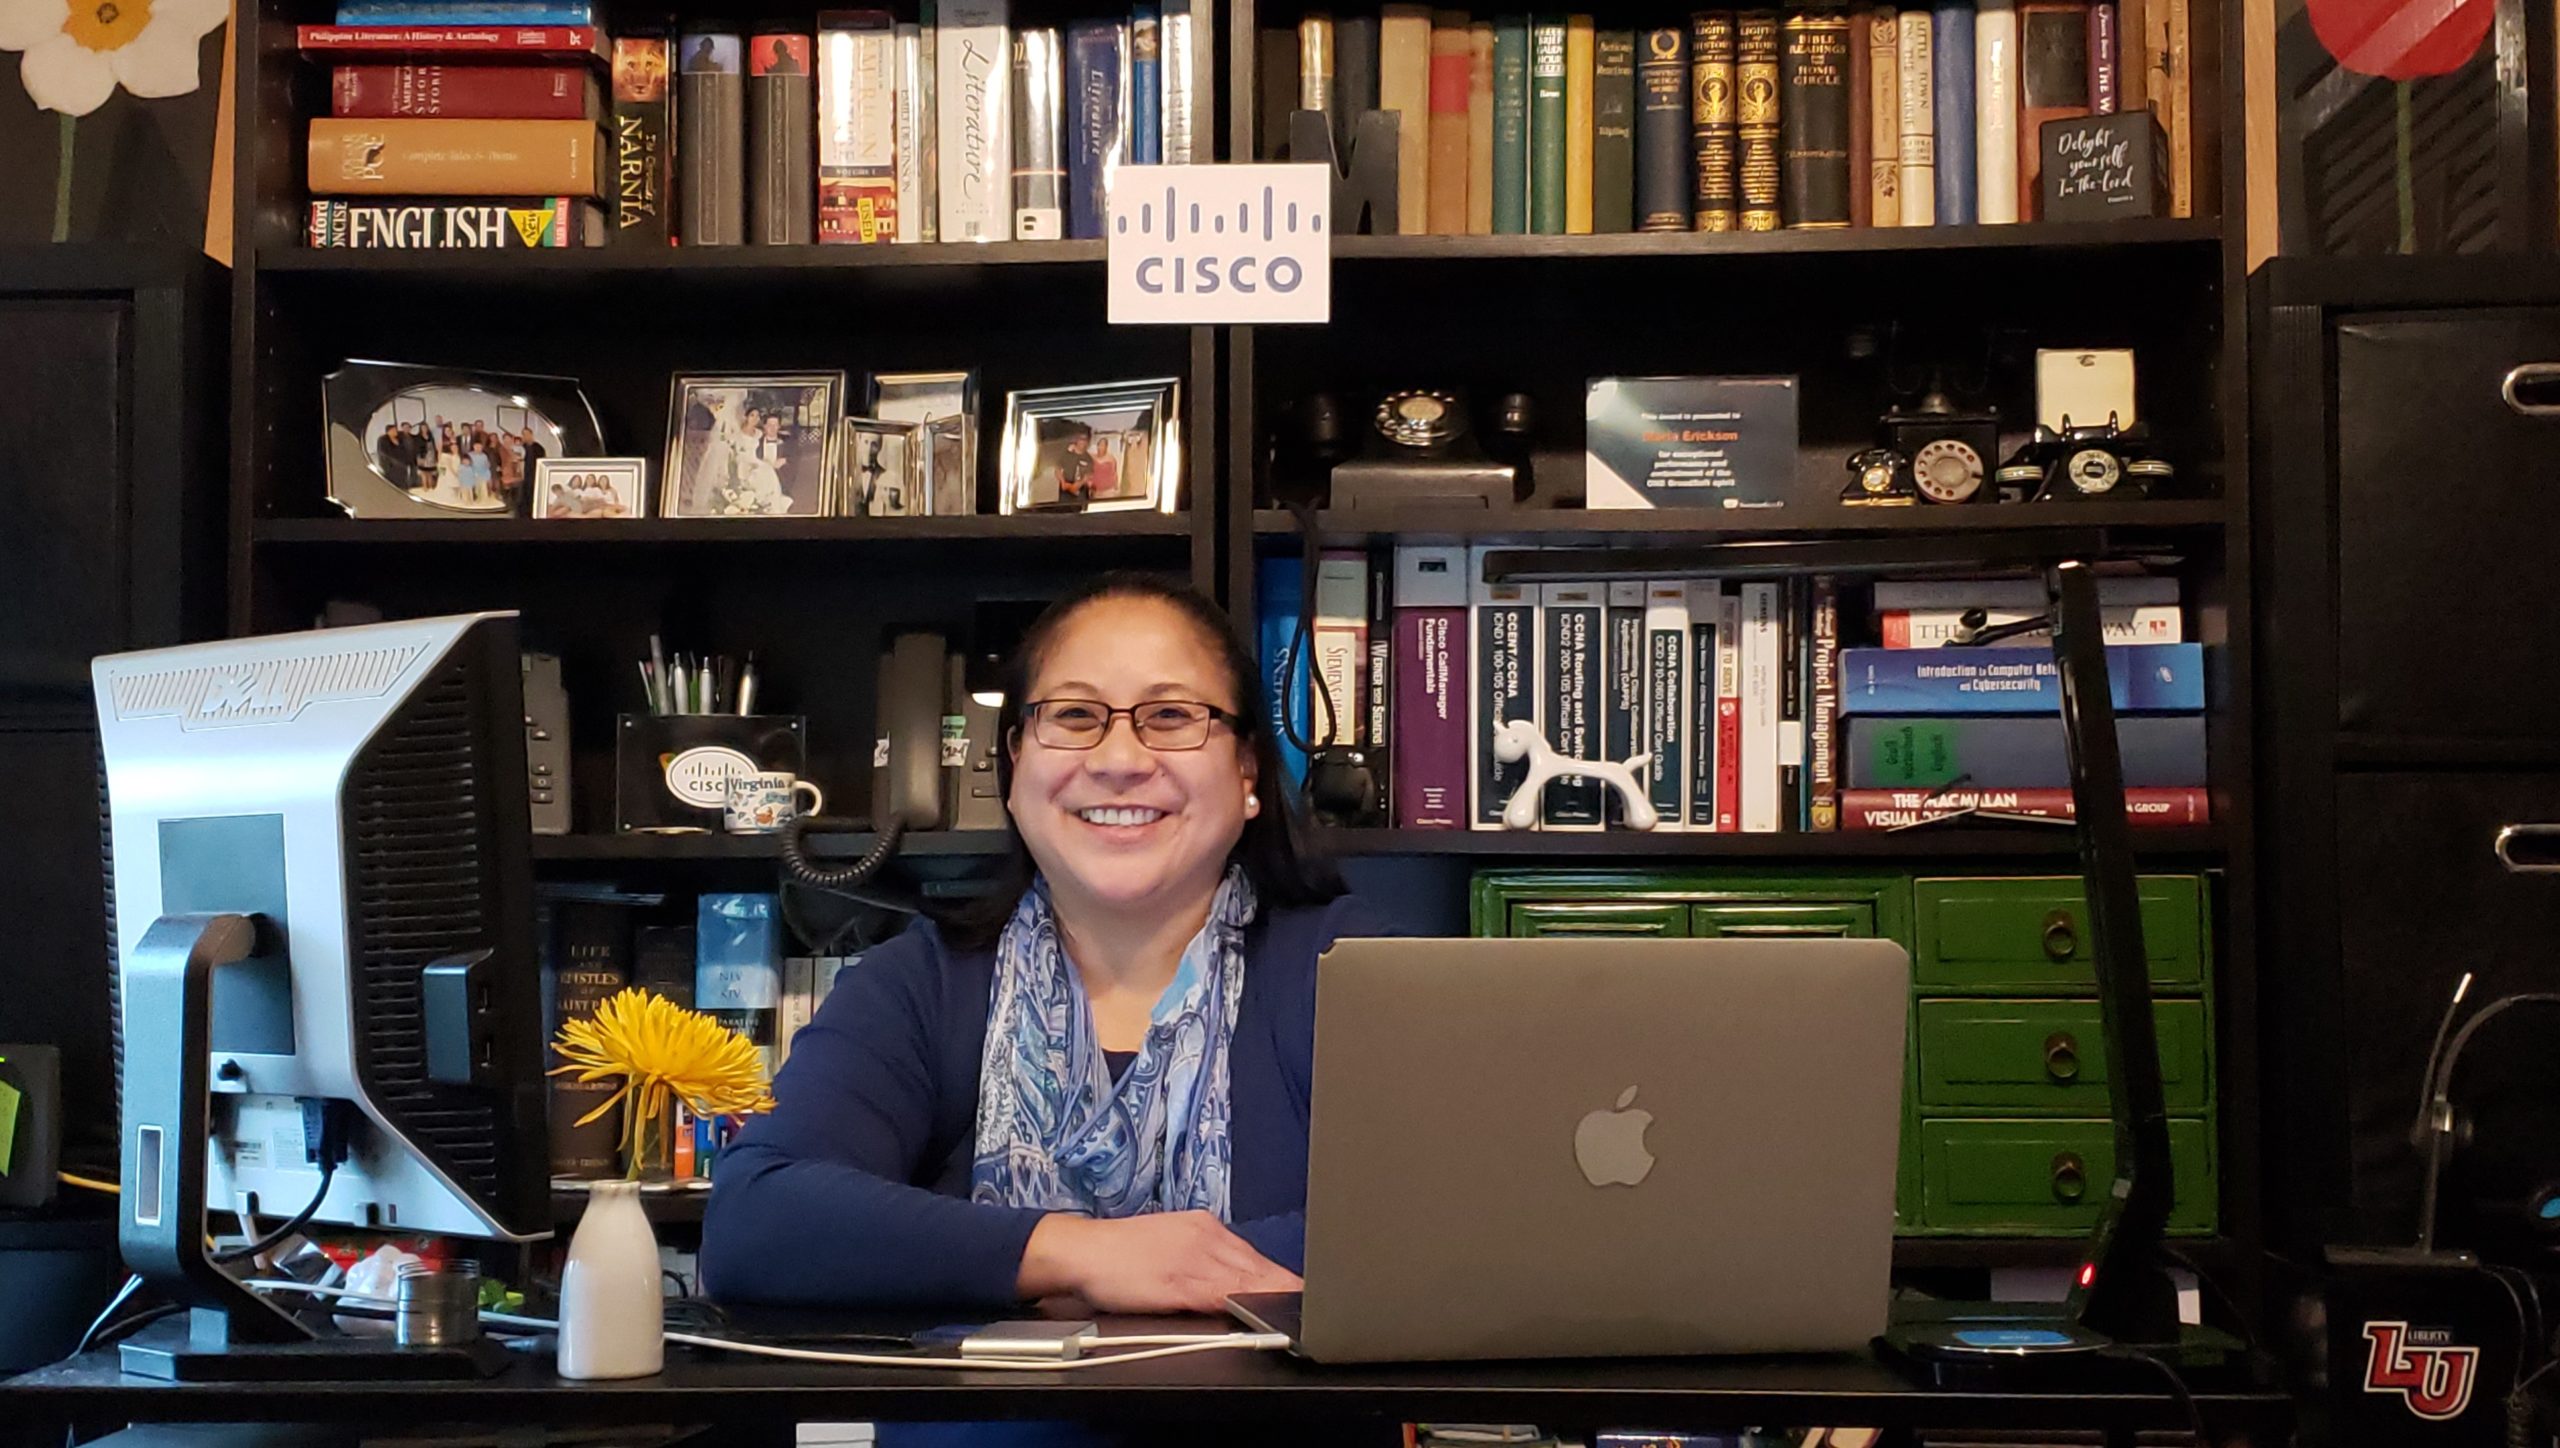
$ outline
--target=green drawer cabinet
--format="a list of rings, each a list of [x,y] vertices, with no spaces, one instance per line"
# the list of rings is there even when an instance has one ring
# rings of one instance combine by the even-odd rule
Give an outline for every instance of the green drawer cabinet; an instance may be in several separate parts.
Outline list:
[[[1924,1223],[1937,1231],[1985,1234],[2078,1234],[2094,1225],[2114,1172],[2112,1125],[2106,1120],[1923,1119],[1919,1124]],[[2218,1181],[2211,1132],[2204,1120],[2177,1117],[2168,1122],[2175,1189],[2168,1228],[2180,1234],[2208,1233],[2214,1228]]]
[[[2088,914],[2080,882],[2075,878],[1923,879],[1914,882],[1914,975],[1923,988],[1935,992],[1969,992],[2093,994]],[[2153,985],[2161,993],[2195,993],[2202,985],[2206,947],[2200,881],[2192,876],[2145,876],[2139,883],[2140,914]]]
[[[2107,1070],[2096,1001],[1992,1001],[1961,999],[1923,999],[1915,1006],[1919,1106],[1926,1110],[1985,1108],[2091,1115],[2107,1112]],[[2158,1001],[2155,1013],[2167,1108],[2173,1112],[2201,1112],[2209,1103],[2207,1018],[2201,1000]]]
[[[1478,872],[1471,901],[1474,932],[1492,936],[1704,938],[1881,937],[1901,944],[1913,955],[1913,1006],[1905,1063],[1905,1108],[1897,1191],[1898,1230],[1917,1235],[2068,1235],[2087,1230],[2112,1164],[2105,1072],[2083,894],[2076,876],[1915,877],[1907,872],[1805,870],[1787,873],[1695,867],[1667,869],[1504,869]],[[2179,1187],[2173,1225],[2182,1231],[2210,1233],[2218,1220],[2213,1158],[2216,1107],[2209,919],[2204,876],[2145,875],[2138,888],[2150,964]]]

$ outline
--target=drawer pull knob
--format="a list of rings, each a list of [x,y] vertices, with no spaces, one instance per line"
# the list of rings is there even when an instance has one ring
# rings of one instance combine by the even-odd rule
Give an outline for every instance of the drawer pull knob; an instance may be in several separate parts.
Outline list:
[[[2078,1078],[2081,1064],[2076,1039],[2069,1031],[2057,1031],[2048,1037],[2044,1044],[2044,1065],[2049,1078],[2058,1083],[2070,1083]]]
[[[2058,962],[2070,960],[2076,953],[2078,944],[2075,922],[2068,910],[2056,909],[2045,918],[2041,936],[2042,948],[2049,958]]]
[[[2511,873],[2545,873],[2560,872],[2560,824],[2542,823],[2532,824],[2516,823],[2503,826],[2493,838],[2493,851],[2503,867]]]
[[[2507,406],[2519,415],[2531,417],[2560,416],[2560,363],[2523,363],[2509,370],[2502,380],[2500,394]]]
[[[2075,1204],[2084,1198],[2087,1184],[2085,1167],[2081,1157],[2076,1153],[2066,1151],[2056,1154],[2051,1163],[2051,1189],[2056,1200],[2066,1204]]]

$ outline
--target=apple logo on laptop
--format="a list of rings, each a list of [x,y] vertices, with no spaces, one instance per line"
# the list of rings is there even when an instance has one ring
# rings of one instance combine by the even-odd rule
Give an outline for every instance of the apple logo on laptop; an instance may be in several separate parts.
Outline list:
[[[1640,1184],[1655,1164],[1655,1156],[1645,1147],[1644,1136],[1654,1118],[1650,1112],[1631,1108],[1639,1089],[1631,1085],[1619,1096],[1614,1109],[1593,1110],[1580,1121],[1574,1137],[1576,1161],[1587,1180],[1595,1187]]]

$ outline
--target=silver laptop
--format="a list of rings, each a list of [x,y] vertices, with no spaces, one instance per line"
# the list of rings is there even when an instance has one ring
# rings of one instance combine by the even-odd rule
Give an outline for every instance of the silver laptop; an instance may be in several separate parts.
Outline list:
[[[1304,1356],[1331,1362],[1862,1350],[1886,1326],[1909,966],[1900,946],[1873,940],[1345,939],[1322,958],[1318,987],[1303,1294],[1238,1296],[1230,1307],[1258,1330],[1288,1333]]]

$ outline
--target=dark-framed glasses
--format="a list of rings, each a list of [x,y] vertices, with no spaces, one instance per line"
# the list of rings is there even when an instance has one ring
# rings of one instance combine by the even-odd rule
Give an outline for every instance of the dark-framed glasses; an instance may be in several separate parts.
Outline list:
[[[1045,748],[1073,751],[1090,750],[1104,741],[1116,716],[1129,716],[1135,736],[1147,748],[1161,752],[1198,750],[1206,744],[1213,724],[1223,721],[1233,729],[1242,722],[1239,715],[1202,701],[1160,699],[1118,709],[1098,700],[1055,698],[1027,702],[1023,713],[1033,740]]]

